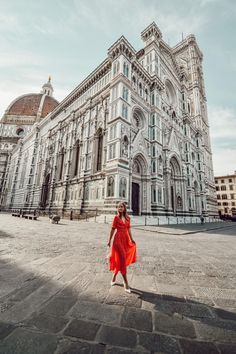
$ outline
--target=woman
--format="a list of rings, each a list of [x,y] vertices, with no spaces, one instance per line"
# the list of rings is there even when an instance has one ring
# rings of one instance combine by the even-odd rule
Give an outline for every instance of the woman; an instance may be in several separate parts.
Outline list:
[[[124,288],[126,292],[131,293],[128,283],[127,276],[127,272],[126,267],[132,263],[136,262],[136,245],[132,237],[130,226],[130,219],[128,215],[125,203],[120,202],[117,207],[117,214],[114,218],[112,225],[109,238],[107,245],[110,247],[112,238],[114,234],[115,230],[117,230],[114,239],[111,250],[110,259],[110,270],[113,271],[113,276],[111,282],[112,286],[116,284],[116,277],[119,271],[120,271],[123,277],[124,283]]]

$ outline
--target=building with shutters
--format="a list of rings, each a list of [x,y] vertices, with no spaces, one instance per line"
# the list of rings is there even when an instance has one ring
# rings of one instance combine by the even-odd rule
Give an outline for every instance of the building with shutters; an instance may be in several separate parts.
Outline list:
[[[236,172],[235,170],[234,174],[222,176],[215,177],[215,182],[217,198],[219,215],[224,217],[224,215],[229,216],[236,215]]]

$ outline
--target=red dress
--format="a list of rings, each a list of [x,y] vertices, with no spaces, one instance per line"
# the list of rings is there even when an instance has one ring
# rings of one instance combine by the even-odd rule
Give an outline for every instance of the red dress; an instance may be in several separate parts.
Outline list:
[[[126,273],[126,267],[132,263],[136,262],[136,244],[131,241],[128,231],[130,227],[130,218],[124,222],[120,219],[117,214],[114,218],[112,225],[112,228],[117,229],[117,231],[114,237],[113,246],[112,244],[110,259],[110,270],[116,273],[120,271],[124,276]]]

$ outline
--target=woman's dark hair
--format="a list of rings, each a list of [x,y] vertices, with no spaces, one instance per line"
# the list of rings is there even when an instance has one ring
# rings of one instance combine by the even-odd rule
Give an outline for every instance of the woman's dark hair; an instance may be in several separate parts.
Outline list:
[[[124,202],[120,202],[117,204],[117,208],[120,206],[118,205],[122,205],[124,208],[123,215],[127,221],[129,218],[129,216],[128,216],[126,204]],[[118,210],[118,215],[121,220],[122,216],[120,212]]]

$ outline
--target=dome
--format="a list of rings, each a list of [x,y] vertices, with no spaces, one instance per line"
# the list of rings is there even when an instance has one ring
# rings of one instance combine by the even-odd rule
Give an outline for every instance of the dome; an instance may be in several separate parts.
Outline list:
[[[51,82],[51,77],[49,77],[48,82],[43,85],[40,93],[31,93],[23,95],[17,98],[10,104],[5,113],[3,117],[3,122],[7,123],[24,124],[33,124],[38,121],[45,117],[57,107],[59,103],[52,95],[53,93],[53,88]]]
[[[50,96],[46,96],[41,93],[42,94],[28,94],[20,97],[15,100],[14,101],[8,108],[6,112],[7,115],[32,116],[36,116],[40,115],[40,118],[43,118],[55,108],[59,104],[57,100]]]

